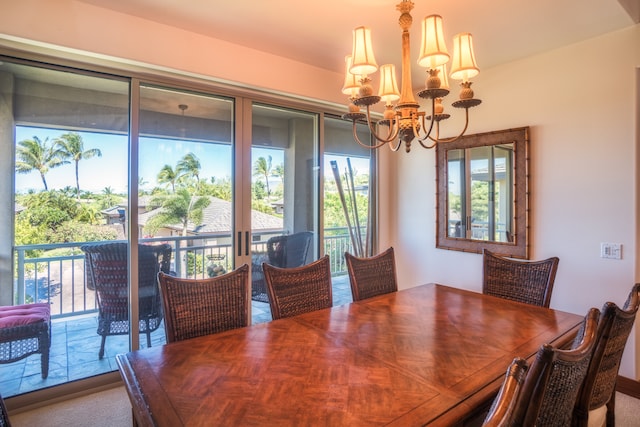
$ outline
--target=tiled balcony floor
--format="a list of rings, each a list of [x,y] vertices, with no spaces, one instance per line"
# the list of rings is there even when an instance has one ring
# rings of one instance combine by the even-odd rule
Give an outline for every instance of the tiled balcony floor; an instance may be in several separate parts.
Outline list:
[[[5,398],[52,386],[117,370],[115,355],[128,352],[128,336],[107,336],[104,359],[98,360],[98,354],[101,338],[96,332],[97,324],[97,314],[61,318],[52,320],[52,337],[50,353],[49,375],[46,380],[41,379],[40,366],[40,355],[32,355],[19,361],[8,364],[0,364],[0,395]],[[337,306],[353,302],[347,275],[333,277],[333,305]],[[252,301],[252,324],[260,323],[272,320],[268,303]],[[151,334],[152,346],[165,344],[164,322],[160,328]],[[140,334],[141,347],[146,347],[146,335]]]

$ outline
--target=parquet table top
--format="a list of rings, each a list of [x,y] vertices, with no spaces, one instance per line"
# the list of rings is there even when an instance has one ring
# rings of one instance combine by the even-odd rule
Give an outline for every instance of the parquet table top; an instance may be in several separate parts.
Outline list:
[[[139,426],[188,426],[300,426],[453,425],[467,418],[492,399],[499,387],[507,367],[515,356],[531,357],[545,341],[563,345],[573,338],[583,316],[522,304],[440,285],[429,284],[333,308],[226,332],[118,355],[117,359]]]

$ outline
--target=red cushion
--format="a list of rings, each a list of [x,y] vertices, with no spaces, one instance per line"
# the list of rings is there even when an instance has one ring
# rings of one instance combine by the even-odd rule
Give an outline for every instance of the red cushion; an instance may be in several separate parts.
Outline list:
[[[44,321],[48,322],[50,318],[50,306],[46,303],[36,303],[34,304],[28,304],[13,306],[4,306],[0,307],[0,328],[6,328],[31,324]]]

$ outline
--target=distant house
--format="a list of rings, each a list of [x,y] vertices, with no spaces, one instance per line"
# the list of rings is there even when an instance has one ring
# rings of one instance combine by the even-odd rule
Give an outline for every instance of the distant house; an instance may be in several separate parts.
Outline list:
[[[24,211],[26,208],[18,203],[15,203],[14,206],[14,210],[15,214],[18,214]]]
[[[283,199],[279,199],[278,201],[271,203],[271,205],[275,213],[279,214],[283,214],[284,212],[284,201]]]
[[[230,243],[231,235],[230,227],[233,222],[233,214],[232,203],[215,197],[209,197],[211,202],[203,211],[203,218],[201,224],[188,223],[187,235],[192,236],[207,235],[206,240],[210,245],[214,239],[218,244]],[[278,217],[254,210],[252,210],[252,229],[255,234],[280,234],[283,228],[283,219]],[[139,230],[140,236],[146,236],[145,226],[151,218],[159,213],[161,208],[146,210],[150,197],[146,196],[139,199]],[[127,207],[120,205],[101,211],[109,224],[121,224],[121,211]],[[182,236],[182,224],[171,224],[156,231],[153,237],[166,236]]]
[[[106,209],[101,211],[101,213],[107,224],[123,224],[125,220],[127,206],[126,202]],[[138,198],[138,213],[141,214],[147,211],[147,206],[150,200],[151,200],[151,196],[142,196]]]

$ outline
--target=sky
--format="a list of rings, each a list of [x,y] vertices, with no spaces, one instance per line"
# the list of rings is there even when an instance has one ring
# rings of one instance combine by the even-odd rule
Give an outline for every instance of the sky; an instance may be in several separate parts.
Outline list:
[[[175,168],[178,161],[186,154],[193,152],[200,160],[202,168],[200,176],[207,179],[213,176],[219,179],[231,178],[233,160],[231,145],[141,137],[139,153],[139,175],[144,180],[143,188],[149,190],[156,186],[156,176],[165,163]],[[127,153],[128,135],[83,132],[78,132],[82,138],[85,150],[96,148],[101,151],[102,156],[79,161],[79,180],[81,190],[99,193],[109,186],[114,193],[126,193],[127,185]],[[49,189],[61,189],[68,186],[75,187],[75,167],[73,162],[50,170],[45,176]],[[37,136],[42,142],[48,137],[48,144],[66,132],[62,130],[17,126],[16,131],[16,142]],[[36,170],[25,174],[16,174],[16,192],[23,193],[29,190],[42,191],[44,187],[40,175]],[[259,157],[271,156],[273,166],[283,163],[284,151],[277,149],[269,149],[253,147],[252,152],[252,163]],[[333,177],[330,166],[330,160],[340,159],[339,167],[342,172],[347,165],[343,157],[325,155],[325,176],[329,178]],[[352,167],[361,173],[368,171],[368,159],[351,158]],[[274,178],[274,182],[280,182],[278,178]]]

